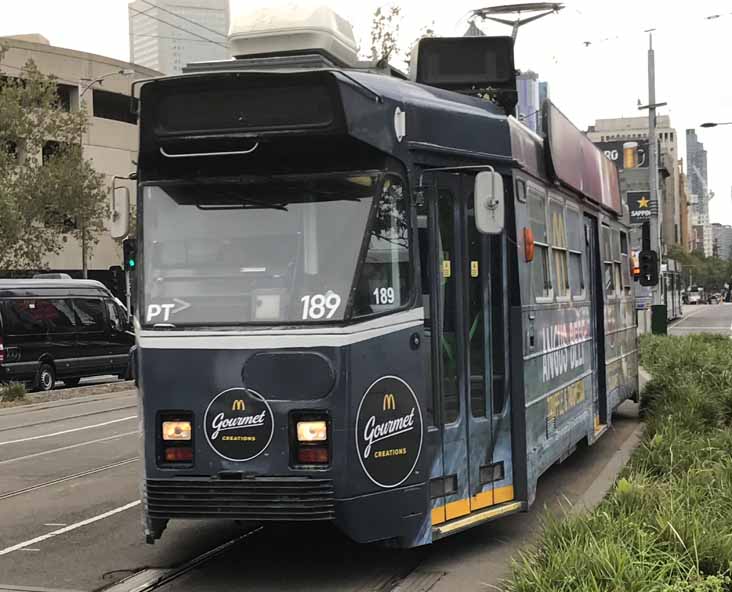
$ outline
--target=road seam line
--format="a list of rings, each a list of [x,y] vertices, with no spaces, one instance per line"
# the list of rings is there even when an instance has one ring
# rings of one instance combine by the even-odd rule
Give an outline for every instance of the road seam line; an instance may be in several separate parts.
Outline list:
[[[132,404],[103,410],[90,412],[77,415],[62,417],[55,419],[41,421],[34,423],[11,426],[0,428],[0,432],[10,431],[13,430],[33,427],[66,421],[102,414],[129,409],[136,408],[138,404]]]
[[[0,557],[13,552],[23,549],[44,541],[99,521],[140,505],[140,500],[138,500],[124,505],[104,513],[87,519],[29,540],[0,550]]]
[[[48,434],[36,436],[20,439],[0,442],[0,446],[25,442],[52,437],[99,427],[103,427],[109,425],[132,419],[136,419],[138,415],[135,415],[126,417],[97,424],[70,429]]]
[[[87,441],[63,447],[35,453],[23,456],[0,461],[0,465],[21,461],[69,450],[84,446],[113,440],[132,435],[138,434],[137,430],[132,431],[89,441]]]
[[[57,484],[98,473],[103,471],[122,466],[137,461],[140,457],[135,457],[107,465],[58,478],[53,480],[10,492],[4,494],[0,492],[0,501],[13,497],[34,491]],[[65,526],[65,524],[61,524],[53,526]]]

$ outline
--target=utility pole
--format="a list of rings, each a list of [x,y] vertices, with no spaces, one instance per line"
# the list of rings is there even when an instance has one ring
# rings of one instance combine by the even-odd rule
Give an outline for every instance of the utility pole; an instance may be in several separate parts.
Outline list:
[[[660,200],[658,178],[658,148],[656,130],[656,109],[668,103],[656,103],[655,84],[655,56],[653,45],[652,30],[649,30],[648,71],[648,85],[649,101],[648,105],[639,106],[640,110],[649,109],[649,182],[650,188],[649,192],[651,207],[655,209],[650,218],[650,249],[656,251],[660,263],[662,253],[661,236],[660,232],[662,211]],[[659,285],[653,287],[653,304],[661,304],[661,290]]]

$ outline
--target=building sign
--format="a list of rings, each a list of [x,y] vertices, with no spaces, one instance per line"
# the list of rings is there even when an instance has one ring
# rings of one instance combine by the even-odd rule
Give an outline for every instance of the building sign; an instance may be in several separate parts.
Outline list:
[[[648,192],[638,191],[627,192],[627,201],[630,213],[630,220],[631,224],[641,224],[651,219],[652,215],[657,214],[657,209],[654,202],[651,201]]]
[[[649,144],[647,140],[633,141],[621,141],[601,142],[594,143],[604,154],[607,158],[615,164],[619,172],[630,168],[647,168],[648,164]]]

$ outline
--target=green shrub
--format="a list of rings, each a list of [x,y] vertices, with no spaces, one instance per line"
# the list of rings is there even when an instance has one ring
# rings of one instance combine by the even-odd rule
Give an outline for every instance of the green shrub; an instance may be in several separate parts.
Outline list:
[[[542,537],[536,548],[521,555],[514,565],[513,577],[506,587],[515,592],[732,592],[732,341],[716,336],[693,336],[681,338],[647,336],[642,339],[641,362],[654,377],[644,390],[642,407],[647,426],[643,440],[608,496],[592,513],[564,518],[547,517]]]
[[[11,383],[7,384],[0,384],[0,402],[20,401],[24,399],[27,393],[25,386],[21,383]]]

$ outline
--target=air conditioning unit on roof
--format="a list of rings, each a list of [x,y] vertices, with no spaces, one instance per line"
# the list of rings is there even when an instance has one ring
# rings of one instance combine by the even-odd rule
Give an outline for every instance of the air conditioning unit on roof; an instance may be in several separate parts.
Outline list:
[[[325,56],[334,66],[353,67],[358,63],[357,46],[351,24],[326,6],[314,7],[297,4],[288,4],[274,8],[268,7],[244,13],[231,15],[229,37],[232,55],[237,59],[248,58],[317,54]]]

